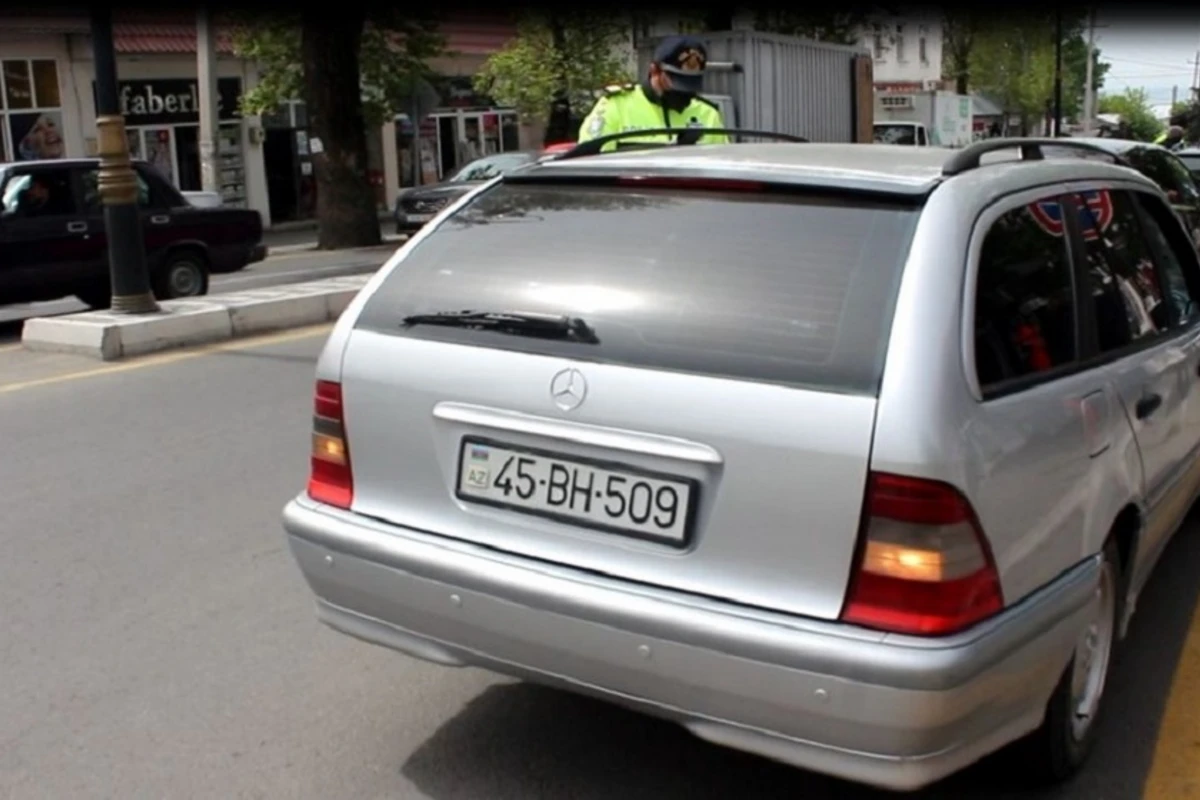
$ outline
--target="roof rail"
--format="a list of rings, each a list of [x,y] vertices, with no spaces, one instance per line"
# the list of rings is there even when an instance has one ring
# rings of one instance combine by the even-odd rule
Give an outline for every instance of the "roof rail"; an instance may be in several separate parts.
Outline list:
[[[1042,147],[1050,146],[1072,149],[1105,155],[1118,165],[1128,166],[1127,162],[1117,154],[1093,144],[1064,138],[995,138],[974,143],[956,152],[942,167],[942,176],[949,177],[957,175],[979,168],[982,156],[994,152],[1019,148],[1022,160],[1044,160]]]
[[[696,144],[698,137],[713,134],[723,134],[735,137],[740,136],[748,136],[763,137],[791,143],[809,143],[805,138],[782,133],[734,128],[656,128],[624,131],[595,138],[578,144],[573,148],[554,159],[555,161],[598,154],[606,144],[620,140],[648,135],[661,135],[676,134],[678,139],[673,142],[640,142],[636,144],[648,148]],[[693,136],[679,137],[678,134],[693,132]]]

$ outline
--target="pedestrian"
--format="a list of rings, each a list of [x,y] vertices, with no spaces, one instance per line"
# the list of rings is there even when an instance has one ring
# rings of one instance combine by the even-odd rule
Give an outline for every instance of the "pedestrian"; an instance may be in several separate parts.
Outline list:
[[[690,143],[729,143],[726,134],[700,133],[702,129],[724,128],[725,124],[717,105],[701,95],[704,74],[707,63],[707,48],[698,38],[691,36],[672,36],[663,40],[656,49],[648,71],[642,83],[608,86],[581,125],[578,140],[582,142],[620,132],[659,129],[678,129],[692,132],[681,135],[649,134],[607,143],[600,149],[607,151],[638,143],[668,143],[675,141]]]

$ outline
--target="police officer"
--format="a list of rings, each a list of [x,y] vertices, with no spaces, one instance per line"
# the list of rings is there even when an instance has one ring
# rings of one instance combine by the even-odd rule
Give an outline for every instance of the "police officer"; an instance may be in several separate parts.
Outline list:
[[[1180,124],[1172,124],[1165,133],[1160,134],[1153,143],[1173,150],[1182,144],[1185,136],[1185,130]]]
[[[684,135],[683,140],[704,143],[726,143],[730,140],[723,134],[701,134],[698,129],[726,127],[716,104],[700,96],[708,50],[698,38],[690,36],[672,36],[662,41],[656,49],[647,75],[641,83],[606,87],[603,94],[581,125],[578,141],[582,142],[618,132],[669,128],[692,129],[693,133]],[[607,143],[601,150],[613,150],[630,143],[671,143],[678,135],[648,134]]]

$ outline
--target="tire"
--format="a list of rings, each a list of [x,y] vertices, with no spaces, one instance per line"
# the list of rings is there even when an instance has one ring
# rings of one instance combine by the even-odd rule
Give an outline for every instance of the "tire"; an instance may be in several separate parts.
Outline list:
[[[106,281],[104,284],[98,284],[76,292],[75,297],[83,303],[93,310],[101,310],[108,309],[111,304],[111,288]]]
[[[1116,648],[1124,606],[1122,568],[1115,540],[1111,537],[1104,547],[1101,578],[1088,627],[1081,635],[1074,654],[1049,701],[1043,726],[1017,745],[1018,763],[1032,783],[1042,786],[1060,783],[1072,778],[1085,763],[1092,750],[1103,709],[1103,700]],[[1088,641],[1093,643],[1088,664],[1078,670],[1082,676],[1076,674],[1080,659],[1089,655]],[[1086,707],[1088,714],[1077,714],[1080,707]]]
[[[200,253],[187,250],[169,254],[166,260],[153,275],[151,282],[154,295],[159,300],[166,300],[199,296],[207,294],[209,282],[209,269],[206,261]]]

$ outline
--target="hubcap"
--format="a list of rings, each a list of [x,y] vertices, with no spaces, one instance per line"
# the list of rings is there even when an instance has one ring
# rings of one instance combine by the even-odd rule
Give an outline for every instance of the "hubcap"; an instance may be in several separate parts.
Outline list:
[[[195,269],[189,265],[183,264],[172,268],[169,277],[169,284],[174,297],[188,297],[197,294],[200,288],[200,280]]]
[[[1115,633],[1115,606],[1116,580],[1113,565],[1106,562],[1102,570],[1100,582],[1091,606],[1092,612],[1088,623],[1076,645],[1072,678],[1072,735],[1076,741],[1082,741],[1087,735],[1093,723],[1104,692]]]

